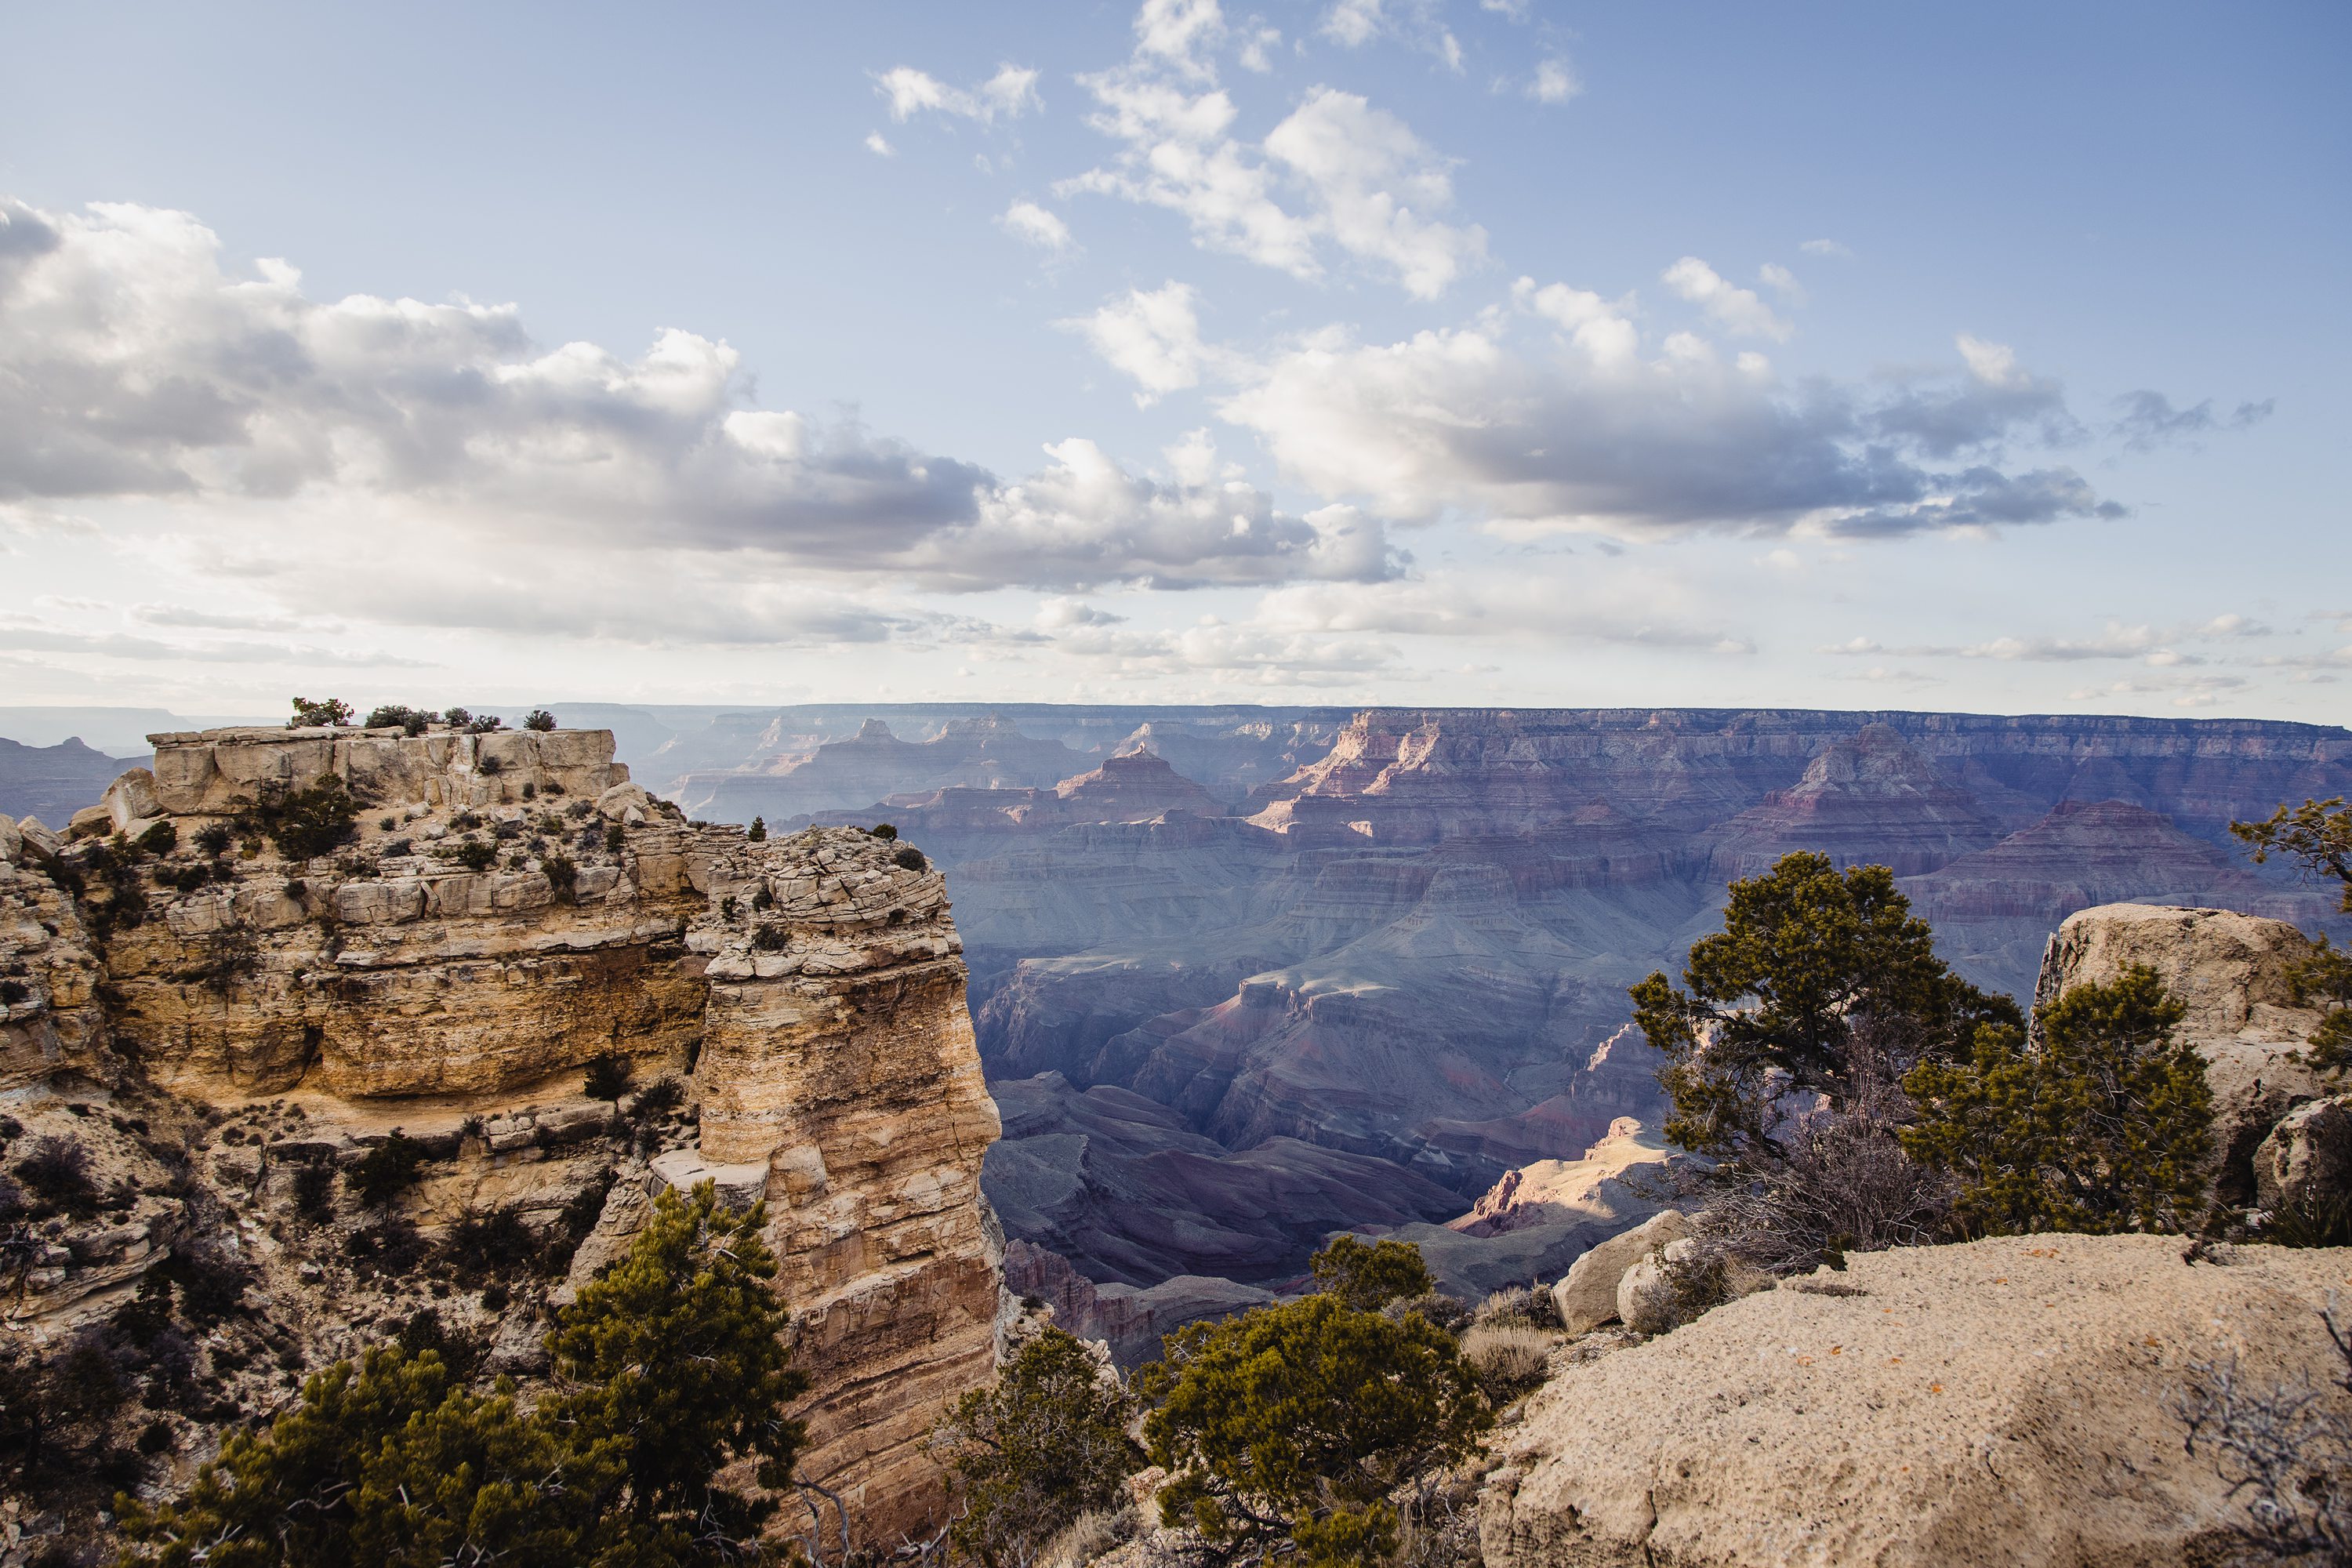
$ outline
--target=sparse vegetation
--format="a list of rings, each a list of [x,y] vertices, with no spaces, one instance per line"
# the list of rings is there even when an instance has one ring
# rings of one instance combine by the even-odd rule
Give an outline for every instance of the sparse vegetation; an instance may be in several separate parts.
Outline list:
[[[421,1180],[425,1154],[423,1146],[396,1129],[345,1170],[345,1184],[358,1201],[371,1208],[389,1208]]]
[[[894,863],[902,868],[917,872],[928,869],[928,859],[920,850],[910,845],[899,845],[891,857]]]
[[[768,837],[767,828],[762,816],[755,815],[747,831],[747,839],[751,842],[763,842]]]
[[[178,847],[178,829],[169,818],[156,822],[142,832],[134,842],[138,848],[150,855],[161,857],[172,853]]]
[[[1144,1455],[1125,1435],[1136,1402],[1119,1384],[1117,1373],[1072,1336],[1050,1326],[1029,1337],[1002,1368],[993,1387],[966,1392],[934,1430],[932,1440],[961,1483],[961,1513],[950,1537],[960,1550],[990,1568],[1027,1568],[1048,1541],[1087,1513],[1109,1510],[1123,1500],[1125,1477],[1144,1467]]]
[[[2186,1428],[2189,1448],[2210,1456],[2243,1517],[2229,1521],[2232,1550],[2224,1560],[2236,1563],[2340,1563],[2352,1560],[2352,1331],[2332,1298],[2323,1319],[2341,1366],[2326,1383],[2256,1381],[2234,1359],[2190,1363],[2189,1383],[2167,1403]]]
[[[522,721],[522,728],[528,731],[541,732],[554,731],[558,727],[558,722],[553,713],[540,708],[530,712]]]
[[[293,713],[287,725],[289,729],[317,727],[343,727],[352,724],[354,711],[349,704],[333,698],[315,701],[297,696],[291,699]]]
[[[37,1220],[60,1215],[82,1220],[96,1215],[100,1194],[90,1173],[91,1163],[87,1149],[74,1137],[49,1135],[36,1140],[31,1152],[13,1164],[13,1173],[31,1198],[30,1216]]]
[[[559,854],[551,854],[542,858],[541,870],[547,878],[558,901],[572,902],[576,894],[578,872],[577,865],[568,857]]]
[[[1472,1326],[1462,1339],[1462,1355],[1489,1403],[1499,1408],[1542,1384],[1555,1336],[1525,1321],[1496,1321]]]
[[[896,839],[899,834],[895,825],[888,823],[880,823],[868,829],[872,837],[887,841]]]
[[[803,1431],[782,1409],[804,1385],[779,1339],[785,1309],[767,1283],[776,1266],[759,1233],[764,1214],[726,1215],[707,1184],[688,1200],[664,1193],[627,1257],[561,1312],[550,1341],[557,1391],[526,1411],[507,1382],[482,1394],[465,1387],[439,1319],[412,1318],[398,1341],[311,1377],[299,1404],[261,1431],[234,1434],[181,1500],[158,1506],[121,1500],[125,1568],[290,1568],[299,1564],[514,1563],[541,1568],[585,1563],[673,1568],[782,1563],[762,1530],[775,1502],[721,1486],[718,1472],[736,1459],[750,1460],[763,1489],[786,1485]]]
[[[583,1074],[583,1090],[590,1099],[612,1102],[617,1115],[619,1100],[628,1091],[635,1076],[635,1062],[629,1058],[607,1051],[599,1053],[585,1061]]]
[[[284,858],[298,860],[331,854],[354,837],[359,808],[340,777],[329,773],[316,784],[295,791],[278,786],[265,788],[257,806],[242,821],[251,837],[268,836]]]

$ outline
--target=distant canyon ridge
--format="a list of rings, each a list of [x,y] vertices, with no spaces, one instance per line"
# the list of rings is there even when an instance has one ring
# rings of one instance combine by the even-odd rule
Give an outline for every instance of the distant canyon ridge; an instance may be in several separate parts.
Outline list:
[[[2047,937],[2074,910],[2121,900],[2224,907],[2328,930],[2334,900],[2282,868],[2252,865],[2227,826],[2303,798],[2352,795],[2352,731],[2286,722],[1765,710],[1454,710],[901,705],[725,710],[551,704],[565,724],[613,729],[636,779],[698,818],[796,826],[891,823],[942,867],[971,967],[971,1005],[1005,1137],[989,1154],[983,1184],[1010,1236],[1014,1281],[1142,1328],[1296,1279],[1326,1233],[1352,1226],[1433,1235],[1516,1169],[1583,1156],[1622,1118],[1660,1119],[1653,1057],[1629,1029],[1625,987],[1718,927],[1726,884],[1800,848],[1893,868],[1949,962],[1973,981],[2029,998]],[[1502,1238],[1454,1262],[1457,1284],[1546,1266]]]

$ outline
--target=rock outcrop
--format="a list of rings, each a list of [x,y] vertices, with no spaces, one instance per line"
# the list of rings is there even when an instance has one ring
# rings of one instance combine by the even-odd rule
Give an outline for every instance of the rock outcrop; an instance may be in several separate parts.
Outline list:
[[[2196,1364],[2230,1359],[2256,1380],[2328,1382],[2342,1368],[2320,1315],[2352,1268],[2347,1250],[2228,1249],[2221,1262],[2185,1266],[2178,1237],[2027,1237],[1857,1256],[1844,1273],[1821,1272],[1720,1308],[1664,1337],[1559,1369],[1505,1441],[1481,1501],[1481,1538],[1489,1568],[1879,1564],[1893,1568],[1981,1562],[2070,1568],[2189,1561],[2218,1544],[2234,1503],[2210,1452],[2190,1454],[2167,1402],[2196,1375]]]
[[[2297,1004],[2288,967],[2311,952],[2308,939],[2292,924],[2223,910],[2116,903],[2068,917],[2050,941],[2033,1000],[2037,1008],[2080,984],[2110,983],[2133,964],[2151,968],[2188,1009],[2176,1037],[2193,1044],[2204,1059],[2214,1102],[2218,1193],[2238,1203],[2254,1202],[2254,1152],[2289,1110],[2325,1092],[2316,1072],[2296,1058],[2323,1015]]]
[[[998,1121],[982,1080],[942,877],[910,847],[840,827],[753,842],[739,828],[694,824],[629,782],[604,731],[460,733],[252,729],[154,736],[156,764],[117,779],[79,847],[14,830],[0,841],[0,967],[25,975],[9,993],[0,1067],[11,1083],[68,1073],[105,1079],[109,1049],[137,1059],[147,1081],[220,1114],[264,1103],[302,1107],[310,1142],[352,1150],[395,1121],[457,1147],[477,1135],[490,1157],[560,1143],[563,1127],[523,1108],[577,1094],[581,1064],[608,1051],[688,1077],[700,1123],[696,1145],[663,1157],[612,1214],[636,1213],[649,1182],[709,1175],[743,1201],[764,1197],[801,1357],[814,1376],[803,1474],[842,1493],[870,1539],[889,1541],[931,1516],[940,1489],[921,1440],[941,1405],[992,1374],[1002,1258],[978,1182]],[[277,855],[290,815],[345,797],[359,808],[343,843],[297,861]]]

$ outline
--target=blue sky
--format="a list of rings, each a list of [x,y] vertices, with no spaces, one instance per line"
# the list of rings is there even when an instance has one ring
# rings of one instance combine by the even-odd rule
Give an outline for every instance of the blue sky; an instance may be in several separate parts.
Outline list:
[[[11,79],[0,110],[0,681],[18,700],[273,709],[295,688],[375,698],[900,699],[1760,704],[2341,718],[2352,640],[2344,494],[2348,17],[2341,6],[1615,7],[1357,0],[1245,7],[1154,0],[1138,6],[542,7],[8,7]]]

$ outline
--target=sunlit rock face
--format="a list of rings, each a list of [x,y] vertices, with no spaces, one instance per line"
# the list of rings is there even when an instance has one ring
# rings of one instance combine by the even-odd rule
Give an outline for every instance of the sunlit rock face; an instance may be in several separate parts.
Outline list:
[[[102,1079],[117,1053],[182,1099],[226,1108],[292,1096],[318,1121],[510,1123],[515,1107],[578,1091],[582,1064],[608,1051],[685,1078],[700,1115],[698,1145],[654,1162],[651,1183],[712,1177],[734,1201],[765,1200],[801,1358],[814,1378],[803,1474],[840,1492],[873,1540],[929,1521],[942,1491],[921,1439],[942,1404],[992,1376],[1002,1255],[980,1193],[981,1163],[997,1131],[965,1001],[965,970],[940,872],[909,845],[841,827],[751,840],[740,827],[692,823],[630,782],[606,731],[406,734],[320,729],[156,735],[156,765],[122,775],[76,825],[86,838],[172,825],[178,847],[133,862],[142,917],[112,913],[94,935],[47,867],[88,854],[12,827],[0,856],[0,955],[41,975],[0,1026],[0,1067],[14,1081],[68,1069]],[[280,858],[259,817],[335,784],[359,806],[350,842],[302,861]],[[631,1218],[597,1243],[607,1255],[625,1244]],[[111,885],[84,910],[120,902]]]

